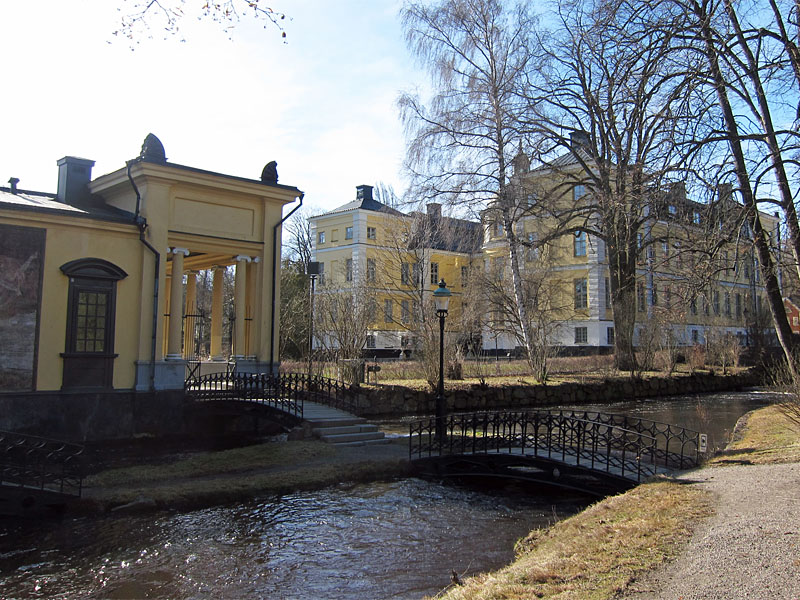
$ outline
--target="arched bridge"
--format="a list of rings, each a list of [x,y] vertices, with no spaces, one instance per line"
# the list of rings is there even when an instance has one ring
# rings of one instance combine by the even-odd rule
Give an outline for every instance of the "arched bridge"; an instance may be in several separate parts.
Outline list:
[[[450,415],[445,421],[442,433],[437,437],[435,418],[410,424],[409,457],[414,467],[423,475],[441,477],[487,476],[526,480],[602,495],[630,488],[653,475],[696,467],[706,449],[706,435],[677,426],[621,415],[584,411],[525,411]]]
[[[355,399],[348,385],[332,379],[293,373],[271,374],[259,373],[221,372],[188,378],[185,383],[185,392],[194,410],[214,415],[237,416],[248,414],[260,415],[290,427],[304,420],[304,406],[306,402],[320,404],[354,413]]]
[[[80,497],[82,489],[83,468],[82,461],[83,446],[41,437],[12,432],[0,431],[0,514],[15,515],[37,512],[44,510],[59,509],[72,500]]]

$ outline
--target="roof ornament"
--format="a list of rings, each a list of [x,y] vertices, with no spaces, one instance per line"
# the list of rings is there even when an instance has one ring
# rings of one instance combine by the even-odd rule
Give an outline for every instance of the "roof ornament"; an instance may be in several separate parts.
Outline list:
[[[141,150],[139,158],[143,161],[147,162],[164,164],[166,163],[166,159],[164,147],[160,140],[153,134],[149,132],[144,141]]]
[[[261,181],[266,184],[277,184],[278,180],[277,163],[276,161],[271,161],[264,166],[261,175]]]

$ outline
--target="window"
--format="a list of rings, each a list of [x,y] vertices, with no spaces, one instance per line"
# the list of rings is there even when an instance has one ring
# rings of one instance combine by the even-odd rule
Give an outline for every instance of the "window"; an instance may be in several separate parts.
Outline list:
[[[439,280],[439,267],[438,263],[431,262],[430,265],[430,280],[431,284],[437,284]]]
[[[703,303],[703,311],[706,316],[710,315],[710,303],[708,297],[704,295],[702,299]]]
[[[585,279],[578,279],[574,280],[574,309],[584,309],[588,307],[587,280]]]
[[[605,288],[605,308],[612,308],[611,299],[611,295],[610,282],[609,278],[605,278],[604,284]]]
[[[690,310],[692,315],[697,315],[698,313],[697,305],[697,301],[696,297],[692,297],[690,304]]]
[[[692,329],[691,332],[691,336],[692,342],[696,344],[699,343],[699,331],[696,329]]]
[[[369,298],[367,304],[367,320],[370,324],[376,320],[377,312],[377,302],[375,298]]]
[[[731,306],[731,299],[730,292],[725,291],[725,295],[724,300],[724,305],[725,315],[729,317],[730,317],[732,313]]]
[[[718,291],[713,291],[712,297],[713,301],[713,306],[714,314],[718,316],[720,315],[720,295]]]
[[[338,237],[339,231],[338,229],[333,229],[331,232],[331,242],[334,243],[338,241]]]
[[[586,233],[582,231],[578,231],[580,232],[575,232],[574,237],[573,246],[574,252],[574,256],[578,257],[581,256],[586,256]]]
[[[668,214],[673,217],[677,215],[677,207],[674,205],[669,205],[668,208]]]
[[[614,345],[615,341],[615,332],[614,327],[607,327],[607,345]]]
[[[671,287],[667,286],[666,286],[664,288],[665,306],[668,308],[672,307],[671,306],[672,301],[671,294],[672,296]]]
[[[325,283],[325,274],[324,269],[325,265],[323,262],[319,262],[319,275],[318,273],[319,281],[319,285],[324,287]]]
[[[318,244],[322,244],[326,243],[326,235],[325,231],[322,231],[318,233]]]
[[[585,185],[579,184],[573,187],[573,201],[577,201],[576,202],[586,194],[586,189]]]
[[[668,261],[670,253],[670,245],[668,241],[662,241],[662,254],[666,261]]]
[[[393,318],[393,301],[390,299],[385,299],[384,302],[384,322],[388,323],[392,322]]]
[[[495,222],[494,233],[495,237],[502,237],[504,234],[504,226],[502,221],[497,221]]]
[[[115,329],[115,308],[117,281],[127,277],[127,273],[112,263],[101,259],[79,259],[62,265],[61,270],[69,279],[66,341],[65,352],[61,355],[64,361],[62,384],[64,388],[111,388],[113,383],[113,372]],[[176,318],[182,318],[181,310]]]
[[[527,239],[529,246],[527,249],[527,261],[533,261],[539,258],[539,250],[536,245],[538,238],[537,234],[533,232],[528,232]]]
[[[418,301],[414,300],[412,303],[412,321],[415,323],[419,322],[420,310]]]
[[[401,285],[410,285],[410,264],[406,262],[401,263]]]
[[[461,269],[461,286],[462,288],[466,288],[468,284],[469,276],[469,268],[466,266],[462,266]]]
[[[371,258],[367,258],[367,282],[375,282],[376,278],[376,264],[375,259]]]
[[[646,300],[644,283],[640,282],[637,286],[637,307],[639,312],[644,312],[646,308]]]
[[[376,228],[374,227],[367,227],[367,239],[375,240],[376,238]]]
[[[346,259],[346,281],[350,282],[353,281],[353,260],[351,259]]]
[[[574,338],[575,344],[584,344],[588,342],[588,331],[587,327],[576,327],[574,330]]]
[[[410,305],[408,300],[401,300],[401,318],[402,322],[406,324],[410,322]]]
[[[350,226],[345,228],[345,239],[348,240],[353,239],[353,228],[354,227]]]
[[[735,294],[736,317],[739,318],[742,316],[742,300],[740,292]]]
[[[693,222],[696,226],[701,224],[701,214],[699,211],[695,210],[693,213]]]
[[[419,285],[422,280],[422,271],[420,263],[416,262],[418,263],[413,263],[412,269],[413,281],[414,285]]]
[[[651,291],[651,305],[654,306],[658,306],[658,288],[656,284],[653,284]]]
[[[369,333],[366,337],[366,348],[371,349],[377,348],[376,347],[376,342],[375,335]]]

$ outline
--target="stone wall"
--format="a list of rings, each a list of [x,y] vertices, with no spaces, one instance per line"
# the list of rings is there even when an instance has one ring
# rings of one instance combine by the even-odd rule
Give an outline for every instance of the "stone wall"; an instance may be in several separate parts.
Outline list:
[[[640,380],[622,379],[588,383],[564,383],[548,385],[511,385],[500,387],[483,387],[475,385],[468,389],[452,389],[445,392],[448,410],[462,412],[512,409],[543,408],[567,404],[606,403],[642,398],[737,390],[760,384],[757,374],[747,372],[738,375],[722,376],[703,374],[673,377],[659,377]],[[435,394],[425,391],[417,391],[395,386],[383,386],[377,389],[354,388],[353,392],[357,397],[359,415],[372,418],[386,418],[410,415],[434,414]]]

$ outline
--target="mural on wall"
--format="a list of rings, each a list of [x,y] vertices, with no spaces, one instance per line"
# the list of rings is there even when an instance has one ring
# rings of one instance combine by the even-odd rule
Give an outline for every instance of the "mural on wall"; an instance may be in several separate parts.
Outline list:
[[[42,263],[45,239],[45,229],[0,225],[0,341],[0,391],[15,391],[32,390],[34,386],[37,330],[40,305]]]

